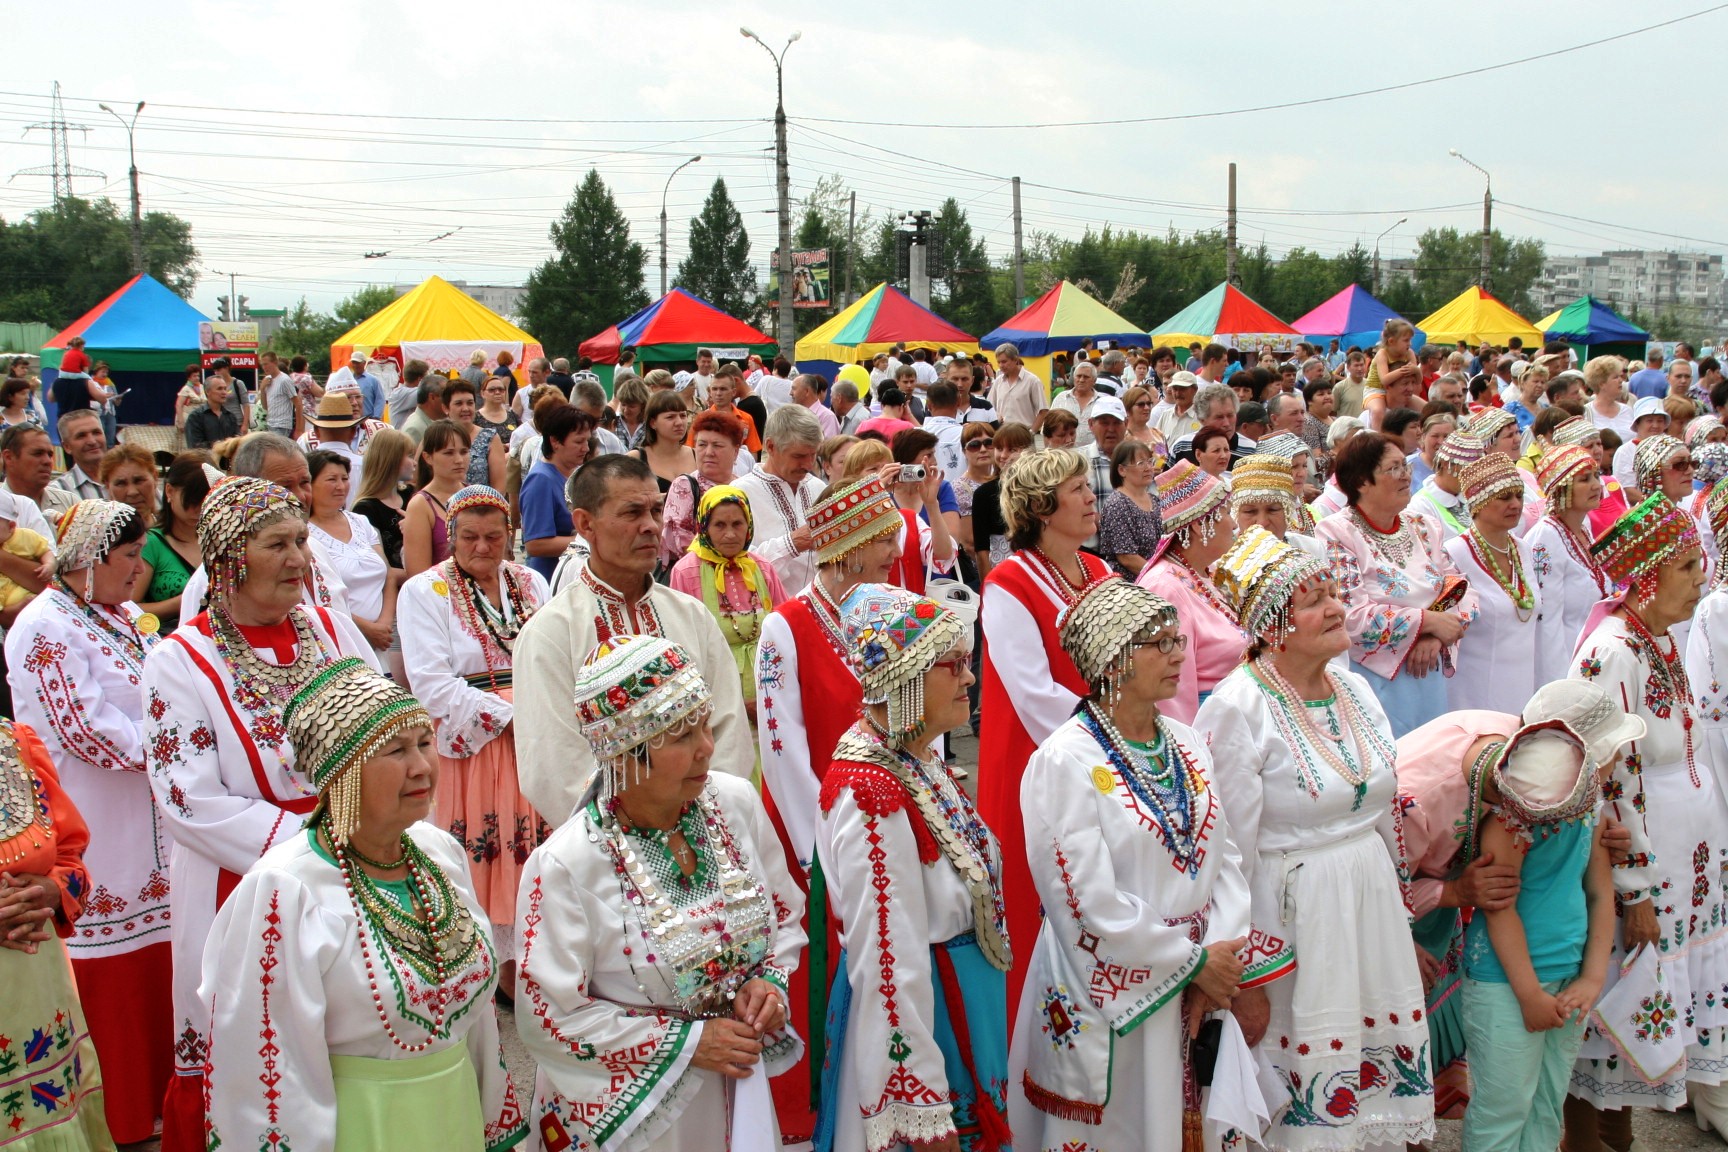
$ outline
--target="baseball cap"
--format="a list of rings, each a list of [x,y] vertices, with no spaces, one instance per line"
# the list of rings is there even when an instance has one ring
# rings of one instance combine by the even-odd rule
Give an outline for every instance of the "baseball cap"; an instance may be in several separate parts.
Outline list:
[[[1105,417],[1113,417],[1120,420],[1126,421],[1127,417],[1126,409],[1119,398],[1113,396],[1105,395],[1096,399],[1091,406],[1090,419]]]

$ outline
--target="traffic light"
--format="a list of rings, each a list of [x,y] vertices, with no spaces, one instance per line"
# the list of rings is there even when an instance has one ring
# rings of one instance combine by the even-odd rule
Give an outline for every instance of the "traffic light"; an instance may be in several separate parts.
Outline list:
[[[235,319],[243,321],[249,317],[248,299],[247,295],[239,295],[237,298],[237,314]]]
[[[218,320],[224,322],[229,322],[232,318],[230,312],[230,296],[223,295],[218,297]]]

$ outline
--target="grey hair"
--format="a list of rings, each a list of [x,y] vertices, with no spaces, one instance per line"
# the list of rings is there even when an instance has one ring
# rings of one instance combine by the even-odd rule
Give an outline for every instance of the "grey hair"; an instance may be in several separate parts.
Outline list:
[[[1288,393],[1277,393],[1270,397],[1267,402],[1268,417],[1274,419],[1281,415],[1284,402],[1293,401],[1305,411],[1307,406],[1305,400],[1300,392],[1292,392]]]
[[[265,462],[272,456],[285,456],[290,458],[304,460],[304,453],[293,440],[281,434],[269,432],[258,432],[245,437],[235,452],[231,464],[231,475],[261,478]]]
[[[1126,365],[1126,355],[1119,350],[1113,349],[1104,353],[1099,362],[1100,371],[1114,375],[1119,374]]]
[[[797,404],[784,404],[770,414],[763,430],[764,443],[772,442],[777,448],[796,447],[818,447],[823,439],[821,427],[817,420],[808,410]]]
[[[856,404],[860,398],[855,384],[847,380],[842,380],[833,385],[832,393],[835,398],[846,400]]]
[[[1324,371],[1328,367],[1325,361],[1316,355],[1304,361],[1301,367],[1304,372],[1317,368]]]
[[[1239,405],[1239,400],[1233,388],[1228,384],[1220,382],[1207,384],[1200,389],[1195,398],[1194,407],[1197,412],[1209,416],[1215,403],[1226,402],[1232,412],[1237,412]]]
[[[579,409],[604,409],[606,402],[605,390],[598,382],[584,378],[576,381],[571,391],[571,400]]]
[[[1011,355],[1017,359],[1022,359],[1017,345],[1010,342],[1005,342],[998,345],[994,350],[994,354],[999,357],[1003,355]]]

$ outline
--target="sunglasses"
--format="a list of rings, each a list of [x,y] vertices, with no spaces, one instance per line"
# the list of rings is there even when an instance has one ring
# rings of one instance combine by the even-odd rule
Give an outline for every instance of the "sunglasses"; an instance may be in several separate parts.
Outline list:
[[[979,451],[991,449],[994,445],[993,440],[984,438],[975,438],[966,445],[966,451]]]

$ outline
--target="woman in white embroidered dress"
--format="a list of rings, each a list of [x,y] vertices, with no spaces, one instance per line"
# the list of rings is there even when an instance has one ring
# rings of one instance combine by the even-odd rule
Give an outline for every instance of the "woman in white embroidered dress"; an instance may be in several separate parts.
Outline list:
[[[1660,492],[1653,493],[1601,534],[1591,550],[1623,594],[1598,606],[1577,652],[1571,675],[1606,687],[1622,710],[1645,721],[1646,736],[1623,747],[1603,788],[1605,811],[1631,833],[1628,856],[1612,870],[1621,915],[1609,978],[1640,945],[1655,945],[1663,959],[1662,971],[1677,1012],[1676,1025],[1687,1041],[1686,1058],[1653,1084],[1595,1027],[1589,1027],[1573,1074],[1566,1114],[1567,1147],[1589,1148],[1597,1137],[1616,1149],[1630,1143],[1630,1107],[1678,1108],[1690,1096],[1698,1121],[1728,1133],[1728,1059],[1722,1049],[1728,1030],[1728,911],[1719,863],[1728,844],[1721,793],[1708,751],[1700,754],[1692,691],[1673,628],[1692,617],[1704,583],[1702,553],[1694,520]]]
[[[1472,417],[1464,430],[1482,443],[1485,454],[1501,453],[1516,461],[1522,454],[1521,431],[1514,416],[1501,408],[1487,407]],[[1515,534],[1521,538],[1539,521],[1546,507],[1534,475],[1519,468],[1519,478],[1525,489],[1523,510]]]
[[[818,849],[845,951],[829,1003],[818,1152],[883,1152],[906,1145],[956,1152],[997,1152],[1012,1144],[1006,1119],[1007,1029],[1005,974],[1012,964],[1001,886],[1001,856],[996,842],[932,743],[969,716],[971,620],[892,585],[869,585],[853,590],[841,607],[850,651],[859,671],[864,713],[840,739],[823,785]]]
[[[1091,688],[1079,711],[1040,746],[1021,781],[1028,842],[1040,902],[1049,911],[1036,942],[1015,1023],[1009,1083],[1010,1117],[1021,1148],[1048,1149],[1072,1145],[1177,1152],[1199,1117],[1199,1085],[1186,1069],[1186,1039],[1205,1013],[1228,1008],[1246,979],[1241,958],[1249,928],[1249,896],[1222,806],[1210,785],[1211,757],[1194,729],[1160,714],[1160,704],[1175,695],[1187,643],[1171,604],[1123,579],[1095,584],[1063,618],[1062,643]],[[1112,972],[1144,973],[1143,980],[1111,980]]]
[[[1720,565],[1697,607],[1688,636],[1684,665],[1697,707],[1697,729],[1695,735],[1695,754],[1712,768],[1719,793],[1728,798],[1728,577]],[[1721,539],[1728,528],[1728,481],[1718,481],[1707,493],[1702,513]]]
[[[1458,646],[1456,671],[1446,686],[1450,710],[1496,709],[1519,712],[1541,682],[1538,678],[1538,656],[1551,623],[1558,628],[1558,619],[1550,620],[1529,546],[1513,534],[1522,517],[1524,484],[1512,459],[1496,451],[1465,467],[1460,476],[1465,504],[1472,517],[1467,531],[1445,543],[1445,553],[1475,594],[1478,613],[1473,637]]]
[[[1269,1013],[1258,1049],[1276,1072],[1284,1094],[1267,1100],[1272,1124],[1259,1142],[1273,1152],[1330,1152],[1423,1141],[1433,1133],[1433,1098],[1422,978],[1411,933],[1391,727],[1364,677],[1328,665],[1349,644],[1346,610],[1328,568],[1253,528],[1218,562],[1218,581],[1257,638],[1248,662],[1222,682],[1197,717],[1196,728],[1209,740],[1215,779],[1250,888],[1254,932],[1286,942],[1278,956],[1254,964],[1296,973],[1266,985]],[[1237,1013],[1250,1037],[1254,1005],[1238,1003]]]
[[[1327,547],[1327,561],[1338,578],[1340,598],[1346,610],[1351,670],[1363,677],[1388,717],[1397,738],[1447,710],[1445,678],[1454,668],[1458,647],[1476,611],[1475,593],[1464,587],[1461,595],[1447,586],[1463,587],[1444,548],[1439,523],[1423,515],[1406,513],[1410,500],[1410,471],[1401,442],[1379,434],[1361,434],[1345,442],[1338,450],[1333,477],[1349,502],[1345,510],[1320,521],[1315,534]]]
[[[90,828],[91,840],[82,857],[92,885],[67,946],[92,1038],[103,1061],[105,1108],[110,1131],[120,1144],[150,1139],[173,1068],[173,1017],[164,989],[171,984],[169,837],[151,795],[144,764],[142,671],[145,655],[158,639],[156,622],[129,600],[137,576],[146,523],[133,508],[103,499],[76,504],[60,520],[54,581],[25,606],[6,635],[7,663],[15,717],[40,735],[65,790]]]
[[[452,556],[406,582],[400,599],[404,656],[412,689],[434,716],[442,780],[434,821],[465,846],[473,878],[504,959],[503,992],[510,996],[514,984],[513,933],[520,868],[552,829],[522,796],[517,780],[512,675],[513,647],[521,626],[550,595],[539,573],[508,560],[511,536],[507,500],[495,489],[475,484],[458,491],[447,505]]]
[[[350,618],[379,654],[388,651],[393,639],[397,589],[378,532],[368,520],[350,510],[350,458],[328,450],[316,450],[307,455],[307,465],[311,478],[309,524],[311,538],[323,548],[347,589]]]
[[[431,1148],[460,1152],[502,1152],[527,1138],[526,1124],[505,1068],[492,996],[497,980],[497,960],[459,843],[426,822],[440,778],[429,717],[419,703],[358,659],[344,658],[322,670],[283,710],[296,761],[317,786],[318,807],[306,826],[267,853],[245,876],[218,916],[203,958],[201,990],[213,1019],[206,1082],[210,1147],[254,1147],[311,1152],[415,1152]]]
[[[1592,555],[1589,516],[1600,506],[1603,496],[1602,480],[1596,463],[1588,449],[1574,444],[1560,445],[1549,451],[1537,465],[1537,476],[1547,503],[1547,513],[1525,538],[1532,562],[1534,578],[1540,587],[1545,617],[1537,660],[1538,686],[1567,677],[1573,665],[1572,659],[1591,611],[1597,603],[1613,594],[1613,585]]]
[[[205,1146],[201,1081],[207,1053],[207,1013],[196,996],[204,944],[219,906],[242,876],[269,848],[292,837],[317,800],[308,778],[296,769],[281,710],[296,691],[335,658],[352,655],[373,663],[373,649],[344,614],[301,605],[310,560],[303,506],[287,489],[259,478],[233,477],[214,483],[199,515],[200,544],[210,578],[209,609],[189,616],[144,661],[145,753],[152,791],[172,839],[175,1072],[164,1107],[164,1152],[192,1152]]]
[[[547,1149],[592,1148],[602,1152],[699,1152],[712,1148],[773,1149],[781,1143],[767,1080],[797,1060],[803,1045],[787,1026],[786,983],[802,952],[801,902],[761,803],[747,779],[712,771],[711,690],[685,648],[655,636],[615,635],[592,651],[577,677],[575,711],[600,766],[573,816],[534,853],[523,873],[518,909],[522,1040],[538,1063],[534,1125]]]

